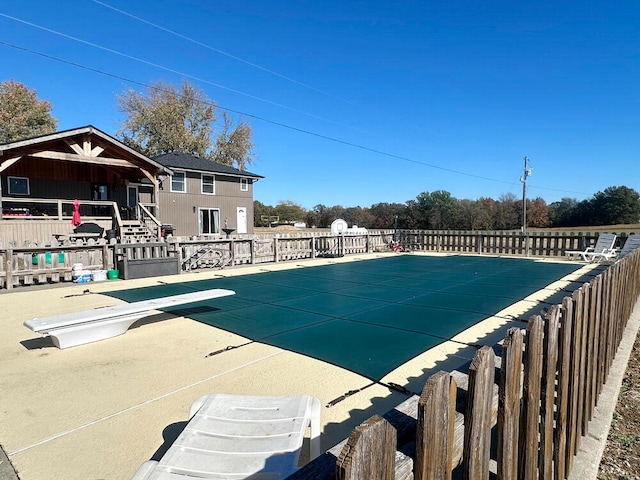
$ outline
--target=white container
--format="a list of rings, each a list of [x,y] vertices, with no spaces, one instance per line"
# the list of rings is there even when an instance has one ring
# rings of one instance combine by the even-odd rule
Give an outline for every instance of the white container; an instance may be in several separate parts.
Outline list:
[[[107,279],[107,271],[105,270],[95,270],[91,272],[92,280],[93,281],[106,281]]]
[[[92,277],[91,271],[87,270],[80,270],[78,271],[74,271],[72,275],[72,281],[75,283],[87,283],[91,281],[91,277]]]
[[[83,270],[83,264],[81,263],[77,263],[73,264],[72,270],[75,272],[78,272]]]

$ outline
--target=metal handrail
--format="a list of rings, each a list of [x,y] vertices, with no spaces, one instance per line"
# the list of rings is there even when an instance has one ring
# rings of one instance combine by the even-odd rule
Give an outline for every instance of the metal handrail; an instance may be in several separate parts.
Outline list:
[[[148,232],[158,237],[162,236],[161,235],[161,229],[162,223],[143,205],[139,203],[136,206],[138,219]],[[155,224],[155,226],[150,226],[147,220],[151,220],[152,224]]]

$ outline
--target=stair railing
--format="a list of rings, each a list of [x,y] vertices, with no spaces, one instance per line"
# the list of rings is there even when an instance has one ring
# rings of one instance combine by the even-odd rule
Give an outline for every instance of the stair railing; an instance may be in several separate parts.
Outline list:
[[[147,232],[157,238],[161,238],[161,229],[162,223],[143,205],[139,203],[136,206],[136,211],[138,219],[141,225],[143,225]]]

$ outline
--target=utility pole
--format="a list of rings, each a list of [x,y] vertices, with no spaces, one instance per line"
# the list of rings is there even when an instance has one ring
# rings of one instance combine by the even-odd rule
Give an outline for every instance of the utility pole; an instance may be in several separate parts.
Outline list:
[[[519,179],[523,185],[523,195],[522,193],[523,209],[522,234],[525,241],[525,251],[527,258],[529,255],[529,246],[527,232],[527,223],[526,214],[527,210],[526,205],[526,186],[527,178],[531,175],[532,171],[529,167],[529,160],[526,155],[524,158],[524,167],[523,176]]]

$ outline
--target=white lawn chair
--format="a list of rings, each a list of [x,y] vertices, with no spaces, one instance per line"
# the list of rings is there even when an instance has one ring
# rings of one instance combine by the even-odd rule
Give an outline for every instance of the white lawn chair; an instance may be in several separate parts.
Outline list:
[[[196,478],[201,479],[237,479],[256,478],[283,479],[297,470],[299,457],[306,429],[310,426],[310,460],[320,455],[320,401],[312,396],[245,396],[214,394],[198,398],[192,405],[190,413],[191,419],[185,428],[159,462],[147,461],[137,471],[132,480],[167,480]]]
[[[640,235],[633,234],[629,236],[625,242],[623,248],[619,253],[612,255],[605,253],[599,255],[597,254],[591,254],[591,261],[614,260],[619,261],[627,255],[640,248]]]
[[[616,253],[614,247],[617,236],[614,234],[603,233],[599,235],[595,246],[586,248],[584,251],[567,251],[564,253],[571,258],[580,256],[584,262],[593,261],[594,255],[607,255],[611,258],[615,256]]]

